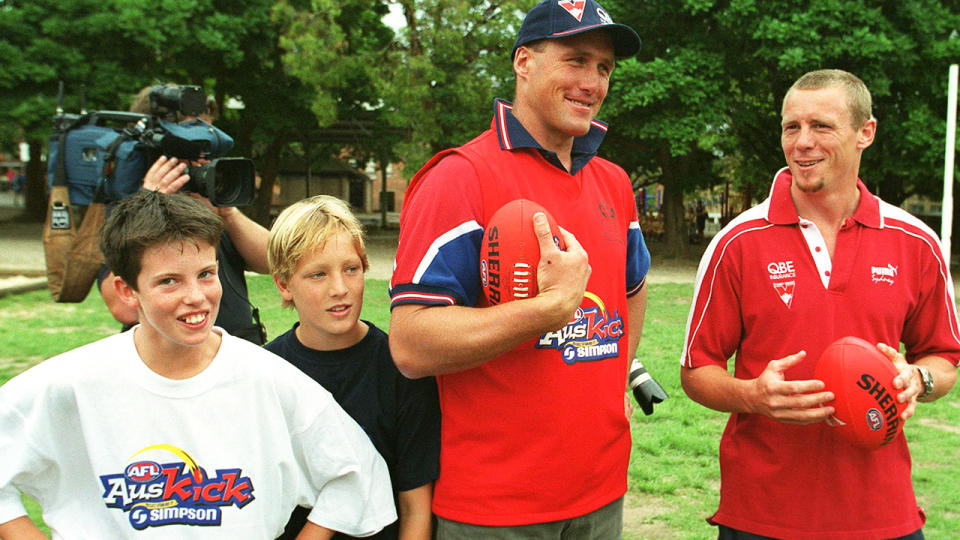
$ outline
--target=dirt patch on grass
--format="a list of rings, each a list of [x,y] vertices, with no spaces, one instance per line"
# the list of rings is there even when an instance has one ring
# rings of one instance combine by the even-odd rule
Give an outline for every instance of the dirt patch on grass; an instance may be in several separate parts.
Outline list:
[[[625,540],[669,539],[680,537],[680,532],[670,527],[666,524],[656,519],[659,516],[668,512],[667,505],[657,497],[627,492],[624,500],[623,531]]]
[[[920,418],[916,420],[921,425],[955,434],[960,434],[960,426],[947,423],[941,420],[928,418]]]

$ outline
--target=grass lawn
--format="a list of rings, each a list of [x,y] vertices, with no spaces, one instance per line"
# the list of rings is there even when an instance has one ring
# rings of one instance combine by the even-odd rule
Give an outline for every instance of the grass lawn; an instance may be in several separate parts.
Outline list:
[[[632,427],[634,443],[629,472],[629,492],[626,500],[624,537],[629,540],[648,539],[701,539],[715,537],[715,531],[703,521],[717,508],[719,481],[717,449],[727,415],[708,410],[687,399],[679,385],[679,358],[692,289],[690,284],[652,284],[640,355],[649,371],[653,373],[671,397],[649,417],[636,410]],[[46,358],[118,331],[95,290],[82,304],[54,304],[45,290],[0,299],[0,384]],[[921,404],[915,417],[905,427],[913,456],[915,491],[928,516],[925,533],[930,539],[955,538],[960,530],[960,491],[954,483],[960,475],[960,400],[955,392],[933,404]],[[259,308],[271,339],[288,329],[296,319],[295,312],[279,308],[279,297],[268,276],[248,277],[252,300]],[[389,325],[387,285],[384,281],[368,280],[363,317],[386,330]],[[39,521],[39,511],[31,500],[28,506],[32,518]]]

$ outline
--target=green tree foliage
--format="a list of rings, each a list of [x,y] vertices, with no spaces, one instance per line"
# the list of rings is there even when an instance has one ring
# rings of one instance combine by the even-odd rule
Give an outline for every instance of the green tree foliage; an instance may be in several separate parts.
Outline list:
[[[605,111],[613,127],[609,152],[637,175],[666,185],[664,210],[667,245],[679,253],[683,244],[682,202],[677,198],[698,188],[728,180],[750,200],[765,193],[773,172],[784,164],[778,141],[781,99],[790,84],[805,71],[831,67],[845,69],[861,76],[873,93],[879,126],[877,141],[864,155],[862,175],[872,189],[895,204],[914,193],[936,196],[943,144],[947,65],[960,57],[960,14],[949,1],[913,0],[870,2],[863,0],[832,0],[803,4],[778,0],[700,0],[631,2],[627,0],[607,0],[615,19],[633,26],[645,42],[638,58],[620,63]]]
[[[493,97],[513,95],[509,52],[521,20],[533,0],[377,0],[281,0],[169,0],[147,3],[136,0],[0,0],[0,149],[25,138],[36,151],[44,146],[56,104],[57,81],[66,82],[65,110],[78,111],[80,86],[86,87],[87,109],[124,109],[140,86],[162,81],[201,84],[223,104],[228,96],[242,99],[245,109],[225,112],[219,125],[238,140],[235,154],[253,157],[264,180],[255,216],[266,220],[270,189],[283,159],[294,151],[334,154],[345,142],[312,143],[317,128],[353,120],[365,137],[347,144],[356,155],[403,158],[413,171],[436,151],[465,142],[488,125]],[[877,142],[865,154],[862,177],[882,196],[895,203],[912,194],[938,195],[943,143],[947,64],[960,58],[960,12],[952,0],[830,0],[805,4],[776,0],[604,0],[613,17],[636,28],[645,43],[638,58],[619,62],[600,118],[613,126],[601,151],[643,182],[661,182],[667,186],[664,211],[669,245],[683,246],[683,194],[726,181],[750,198],[763,196],[772,173],[784,163],[778,143],[780,101],[788,85],[805,70],[836,66],[859,74],[873,91],[879,127]],[[42,217],[43,170],[37,153],[30,175],[36,217]],[[381,22],[389,4],[401,8],[407,24],[396,34]],[[398,148],[400,133],[410,137]]]
[[[28,209],[34,219],[42,219],[44,213],[43,174],[39,151],[45,146],[55,108],[58,80],[66,83],[65,111],[78,112],[80,88],[85,86],[88,110],[126,110],[134,94],[143,86],[164,82],[201,85],[223,105],[228,96],[241,99],[245,107],[238,111],[225,110],[218,125],[237,140],[233,154],[253,157],[262,176],[260,206],[252,213],[263,222],[268,218],[270,189],[293,134],[315,128],[318,122],[309,111],[314,91],[286,72],[281,59],[280,37],[284,21],[271,18],[274,2],[267,0],[167,0],[163,2],[142,2],[138,0],[33,0],[27,1],[0,0],[0,50],[7,68],[0,71],[0,125],[16,127],[16,133],[0,133],[6,139],[25,137],[36,154],[31,160],[30,184],[35,190],[34,204]]]
[[[0,56],[3,66],[0,70],[0,127],[0,147],[8,148],[21,139],[31,144],[31,160],[28,168],[27,211],[35,219],[42,219],[45,204],[44,171],[40,156],[51,128],[51,120],[57,105],[58,80],[66,83],[69,93],[64,102],[64,109],[75,111],[80,109],[80,88],[85,87],[88,108],[113,108],[118,88],[135,86],[138,75],[133,70],[120,68],[125,61],[133,61],[136,52],[121,46],[126,40],[123,31],[115,26],[112,12],[103,8],[103,3],[90,0],[57,1],[53,0],[33,0],[25,1],[1,0],[0,6]]]
[[[872,2],[860,0],[827,0],[799,9],[795,4],[779,1],[735,1],[722,15],[726,28],[749,28],[732,49],[743,53],[727,55],[732,74],[754,95],[749,99],[741,99],[739,119],[747,111],[765,105],[769,116],[759,122],[731,122],[740,140],[759,147],[760,126],[771,136],[779,131],[779,114],[782,97],[789,85],[804,72],[822,68],[841,68],[863,78],[873,96],[878,129],[876,142],[865,152],[860,175],[875,192],[896,205],[913,193],[937,197],[941,190],[946,104],[946,76],[949,64],[960,59],[960,13],[953,2],[928,0]],[[768,143],[770,157],[754,163],[771,171],[782,165],[782,156],[774,140]]]
[[[275,12],[289,23],[282,42],[287,52],[284,58],[288,70],[318,92],[312,108],[322,124],[344,119],[346,108],[354,116],[371,118],[377,131],[385,136],[369,141],[375,154],[402,158],[413,172],[435,152],[467,141],[488,126],[494,97],[511,97],[512,71],[509,56],[518,25],[530,1],[394,0],[372,3],[358,0],[338,3],[315,0],[304,6],[285,1]],[[391,3],[402,11],[406,24],[385,40],[382,28],[372,23],[380,21]],[[401,143],[397,133],[407,134]],[[350,23],[344,18],[350,12]]]
[[[274,8],[273,16],[285,30],[281,37],[282,61],[286,70],[312,92],[311,109],[317,125],[326,129],[306,131],[300,147],[307,159],[318,153],[325,156],[347,155],[357,163],[363,164],[372,159],[377,160],[384,174],[388,163],[396,159],[394,149],[403,135],[403,131],[392,129],[384,115],[384,107],[375,82],[376,66],[383,63],[395,33],[382,22],[388,10],[386,3],[355,0],[334,2],[328,0],[282,1]],[[382,222],[386,224],[386,207],[382,205]],[[385,190],[385,176],[380,187]]]
[[[494,97],[512,98],[513,77],[510,53],[523,15],[532,3],[528,0],[395,0],[402,8],[406,23],[398,39],[375,69],[374,83],[383,100],[385,110],[391,125],[411,131],[412,138],[399,149],[413,172],[437,151],[463,144],[489,126]]]
[[[615,1],[608,6],[615,20],[631,25],[641,35],[642,47],[638,57],[618,62],[603,113],[612,125],[605,152],[644,183],[660,182],[665,186],[661,210],[664,221],[664,240],[670,255],[684,254],[687,245],[683,194],[720,182],[713,165],[719,154],[731,99],[723,55],[724,39],[705,2],[645,2]]]
[[[280,43],[283,50],[282,60],[288,72],[300,79],[312,89],[314,96],[311,107],[319,125],[327,126],[346,114],[358,113],[374,109],[379,102],[370,75],[369,66],[379,61],[393,37],[392,31],[382,23],[382,19],[388,10],[385,4],[366,1],[347,1],[313,0],[307,3],[280,2],[274,10],[274,19],[281,22],[284,30]]]

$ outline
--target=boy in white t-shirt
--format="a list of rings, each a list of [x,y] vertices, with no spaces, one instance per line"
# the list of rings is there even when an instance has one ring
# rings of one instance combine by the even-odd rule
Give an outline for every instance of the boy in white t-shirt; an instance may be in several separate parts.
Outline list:
[[[185,195],[142,191],[120,202],[106,221],[99,246],[117,279],[118,296],[138,310],[140,324],[131,331],[86,345],[43,362],[0,388],[0,538],[43,537],[26,515],[20,500],[20,491],[38,500],[54,538],[273,538],[280,534],[292,509],[299,505],[313,507],[300,538],[329,538],[337,531],[368,537],[396,519],[387,467],[364,433],[323,388],[279,357],[213,327],[222,291],[217,276],[216,248],[223,222],[200,202]]]

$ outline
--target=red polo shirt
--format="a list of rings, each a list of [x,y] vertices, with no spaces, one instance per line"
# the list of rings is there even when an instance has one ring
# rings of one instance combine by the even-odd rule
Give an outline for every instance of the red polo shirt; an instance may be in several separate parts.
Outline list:
[[[433,158],[410,182],[401,218],[401,233],[391,288],[392,304],[488,306],[480,287],[479,255],[484,226],[501,205],[521,197],[540,203],[586,249],[593,269],[581,307],[564,329],[537,337],[478,367],[437,377],[442,416],[440,474],[433,494],[433,513],[450,520],[489,526],[514,526],[568,519],[595,511],[622,496],[626,490],[630,443],[629,423],[622,410],[627,366],[634,351],[628,351],[628,296],[641,289],[649,264],[649,255],[641,236],[630,180],[621,168],[595,155],[606,126],[596,121],[589,135],[574,140],[572,173],[565,170],[555,155],[542,149],[512,114],[508,103],[499,100],[491,128],[466,145]]]
[[[854,216],[846,220],[839,232],[832,261],[816,224],[799,217],[790,195],[791,173],[785,168],[776,174],[769,199],[737,217],[714,238],[704,255],[699,268],[682,361],[687,368],[711,365],[727,366],[727,359],[735,355],[735,377],[747,379],[759,377],[769,361],[805,350],[807,358],[785,374],[789,380],[813,379],[813,369],[824,348],[839,337],[854,335],[872,343],[905,344],[908,362],[933,353],[957,364],[960,359],[960,337],[949,270],[935,234],[918,219],[870,194],[863,182],[858,182],[860,202]],[[876,451],[865,451],[841,441],[826,424],[803,426],[782,424],[757,414],[731,414],[720,444],[721,504],[711,521],[760,535],[793,538],[888,538],[908,534],[922,527],[924,517],[915,500],[910,478],[910,455],[903,435]]]

